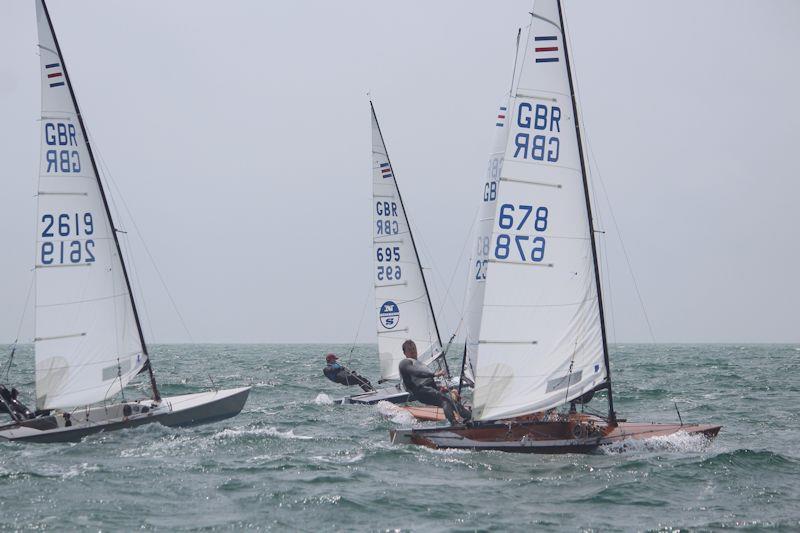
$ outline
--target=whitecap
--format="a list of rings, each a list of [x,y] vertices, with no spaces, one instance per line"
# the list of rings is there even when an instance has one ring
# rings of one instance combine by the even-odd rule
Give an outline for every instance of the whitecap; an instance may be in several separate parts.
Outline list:
[[[328,395],[324,393],[319,393],[314,400],[315,405],[332,405],[333,403],[333,399]]]
[[[268,427],[266,428],[226,428],[214,434],[213,439],[220,439],[239,438],[245,436],[262,436],[282,438],[287,439],[310,440],[314,437],[294,434],[293,429],[286,431],[281,431],[274,427]]]
[[[398,425],[413,425],[417,419],[406,410],[388,401],[383,400],[376,403],[376,411],[383,417]]]
[[[664,436],[656,436],[645,439],[628,439],[608,445],[603,446],[599,449],[604,453],[613,454],[627,452],[634,452],[641,451],[652,452],[656,451],[697,453],[706,450],[711,442],[708,438],[701,434],[689,434],[683,431],[679,431],[670,435]]]

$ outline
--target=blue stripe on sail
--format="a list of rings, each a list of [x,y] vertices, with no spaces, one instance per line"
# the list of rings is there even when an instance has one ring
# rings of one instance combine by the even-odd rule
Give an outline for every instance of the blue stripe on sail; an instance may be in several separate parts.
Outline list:
[[[536,64],[537,63],[558,62],[560,60],[557,58],[537,58],[536,60]]]
[[[555,36],[536,36],[535,39],[535,41],[548,41],[557,40],[557,37]]]
[[[49,64],[45,65],[45,68],[52,68],[60,66],[60,63],[52,63],[54,64]]]
[[[500,107],[500,110],[505,111],[507,110],[507,107]]]
[[[503,127],[503,123],[499,122],[495,124],[497,125],[495,126],[499,127]]]
[[[380,167],[387,167],[390,165],[387,163],[384,163],[380,164]]]
[[[49,86],[52,87],[56,87],[65,85],[64,84],[63,80],[62,82],[51,83]]]

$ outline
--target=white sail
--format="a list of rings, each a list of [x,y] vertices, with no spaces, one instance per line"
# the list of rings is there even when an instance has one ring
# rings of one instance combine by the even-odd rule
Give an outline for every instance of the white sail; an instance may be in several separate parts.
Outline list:
[[[41,409],[64,408],[94,403],[116,394],[140,371],[147,360],[115,237],[114,230],[72,94],[69,80],[44,4],[38,0],[36,4],[42,81],[41,149],[38,187],[38,203],[36,251],[36,315],[35,334],[37,407]]]
[[[404,358],[401,346],[407,338],[415,341],[421,361],[441,352],[441,344],[427,289],[396,180],[378,124],[374,109],[371,107],[373,182],[373,248],[375,296],[381,380],[399,379],[398,363]]]
[[[477,368],[477,359],[480,325],[483,307],[486,273],[490,257],[490,241],[492,233],[498,186],[508,134],[508,98],[499,106],[493,126],[495,131],[487,168],[481,184],[481,201],[474,227],[472,242],[473,247],[470,259],[466,291],[465,321],[466,325],[466,346],[468,359],[472,369]]]
[[[508,109],[508,133],[493,218],[476,368],[475,417],[483,421],[521,415],[558,406],[599,386],[606,378],[603,335],[585,188],[563,38],[557,0],[537,0],[518,78]]]

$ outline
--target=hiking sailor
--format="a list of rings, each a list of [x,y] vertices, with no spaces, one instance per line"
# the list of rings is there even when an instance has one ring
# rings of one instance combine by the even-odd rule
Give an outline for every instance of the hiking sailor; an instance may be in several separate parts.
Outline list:
[[[15,420],[19,421],[34,418],[34,414],[24,405],[18,400],[18,389],[12,388],[10,392],[5,386],[0,385],[0,413],[6,412]]]
[[[449,390],[442,391],[437,385],[434,378],[444,375],[444,370],[433,371],[417,360],[417,347],[413,340],[406,340],[401,347],[406,358],[399,363],[399,369],[405,389],[411,395],[409,400],[417,400],[424,404],[441,407],[448,421],[452,424],[457,424],[456,413],[465,421],[471,420],[471,412],[452,397]]]
[[[371,392],[375,390],[369,381],[362,376],[338,363],[338,357],[332,353],[326,354],[326,365],[322,373],[330,380],[336,383],[347,386],[357,385],[361,387],[364,392]]]

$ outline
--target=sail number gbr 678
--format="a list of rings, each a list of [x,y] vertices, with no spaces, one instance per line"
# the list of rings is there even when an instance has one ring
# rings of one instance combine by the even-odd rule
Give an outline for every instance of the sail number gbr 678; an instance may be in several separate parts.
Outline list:
[[[544,261],[546,241],[544,237],[538,234],[547,231],[549,210],[544,206],[538,206],[508,203],[501,205],[497,219],[498,230],[495,238],[493,254],[495,259],[503,261],[528,262],[538,263]],[[523,232],[526,234],[520,234],[516,232]]]

